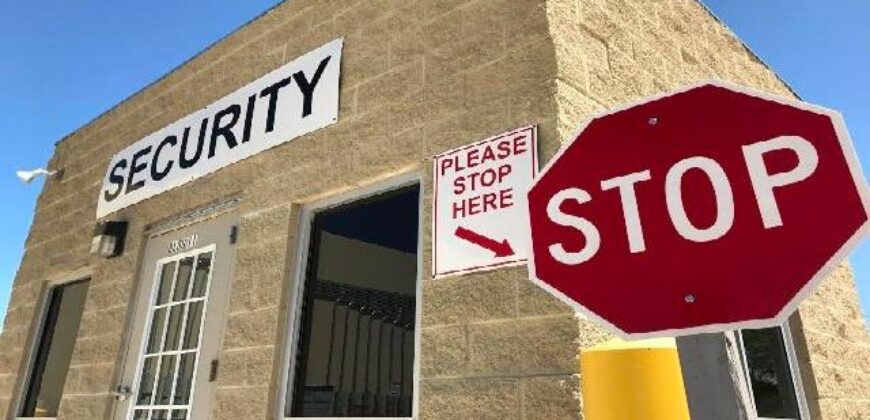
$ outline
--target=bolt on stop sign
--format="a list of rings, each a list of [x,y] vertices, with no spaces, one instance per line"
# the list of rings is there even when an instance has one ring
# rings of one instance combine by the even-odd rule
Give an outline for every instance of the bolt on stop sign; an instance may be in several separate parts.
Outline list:
[[[842,261],[870,228],[868,189],[840,114],[823,108],[756,92],[728,84],[713,82],[670,93],[596,118],[585,124],[538,176],[528,194],[531,235],[530,277],[533,281],[626,338],[668,336],[770,326],[783,323],[806,295]]]

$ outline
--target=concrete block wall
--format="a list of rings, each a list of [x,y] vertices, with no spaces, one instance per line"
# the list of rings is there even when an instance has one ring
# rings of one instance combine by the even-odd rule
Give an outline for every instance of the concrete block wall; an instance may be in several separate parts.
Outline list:
[[[578,123],[596,111],[701,78],[720,77],[785,95],[791,92],[694,0],[629,1],[515,0],[296,0],[282,3],[58,143],[50,167],[66,169],[63,180],[48,182],[40,196],[0,340],[0,411],[7,414],[23,383],[25,362],[47,281],[92,278],[60,413],[62,419],[110,418],[115,402],[108,392],[116,386],[128,333],[126,306],[135,300],[145,232],[148,226],[228,197],[239,197],[240,232],[213,412],[213,419],[276,418],[287,331],[287,314],[295,297],[289,285],[295,262],[300,211],[305,204],[413,170],[423,174],[423,221],[431,218],[431,155],[530,123],[538,124],[543,164]],[[429,279],[431,233],[427,227],[423,234],[424,268],[420,408],[424,418],[580,418],[576,350],[609,338],[590,322],[578,321],[570,309],[528,282],[524,268],[513,268],[437,280]],[[125,255],[109,260],[88,256],[97,196],[110,157],[125,146],[227,94],[284,63],[342,35],[345,39],[341,76],[339,122],[121,211],[117,216],[131,221]],[[805,324],[821,318],[838,325],[849,319],[844,313],[816,314],[801,309]],[[834,357],[821,359],[810,346],[808,359],[820,366],[840,366]],[[827,372],[814,379],[824,384]],[[844,349],[854,342],[844,338]]]

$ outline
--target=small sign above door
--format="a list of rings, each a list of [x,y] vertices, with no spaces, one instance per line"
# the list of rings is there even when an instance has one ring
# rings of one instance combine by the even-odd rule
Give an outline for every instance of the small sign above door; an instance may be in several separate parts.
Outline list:
[[[437,277],[488,269],[500,266],[524,263],[527,259],[528,237],[528,211],[526,194],[538,170],[536,126],[528,126],[441,154],[434,158],[433,238],[433,275]]]

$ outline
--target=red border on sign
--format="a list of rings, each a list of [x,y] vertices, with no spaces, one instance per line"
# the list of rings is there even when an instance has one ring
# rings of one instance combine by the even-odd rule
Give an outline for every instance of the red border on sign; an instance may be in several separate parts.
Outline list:
[[[528,261],[528,257],[511,260],[501,261],[496,263],[443,272],[439,273],[437,269],[437,264],[438,222],[438,186],[439,182],[438,163],[440,159],[483,144],[492,141],[526,131],[530,131],[533,147],[531,147],[532,163],[532,177],[533,181],[539,171],[537,135],[537,125],[530,124],[511,131],[494,136],[433,156],[433,181],[432,230],[433,241],[432,252],[433,259],[432,268],[432,277],[437,278],[457,274],[496,268],[509,265],[516,265]]]

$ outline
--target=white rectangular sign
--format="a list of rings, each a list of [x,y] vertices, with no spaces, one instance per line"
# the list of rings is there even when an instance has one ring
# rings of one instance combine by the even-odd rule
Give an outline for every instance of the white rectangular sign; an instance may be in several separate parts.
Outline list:
[[[536,126],[528,126],[438,155],[434,159],[433,236],[433,275],[439,277],[525,262],[528,254],[528,210],[526,194],[538,170]]]
[[[111,159],[98,200],[97,219],[216,171],[226,166],[310,132],[337,122],[339,95],[339,72],[343,39],[336,39],[290,62],[204,108],[165,127],[120,151]]]

